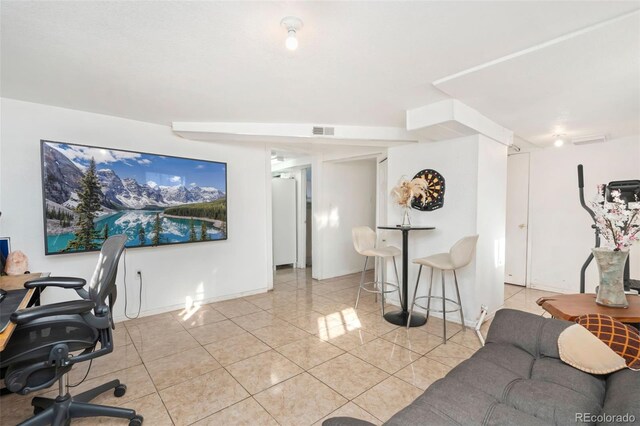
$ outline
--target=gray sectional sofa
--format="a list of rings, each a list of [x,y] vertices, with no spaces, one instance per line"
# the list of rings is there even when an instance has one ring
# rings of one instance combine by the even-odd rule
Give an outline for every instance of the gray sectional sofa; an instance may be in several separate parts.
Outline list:
[[[516,310],[505,309],[497,312],[488,332],[486,345],[431,386],[411,404],[393,416],[385,425],[401,426],[418,425],[513,425],[521,426],[601,424],[606,425],[640,424],[640,373],[626,369],[607,375],[590,375],[563,363],[559,358],[557,343],[559,334],[573,323],[543,317]],[[323,426],[365,426],[371,423],[355,419],[342,417],[326,420]]]

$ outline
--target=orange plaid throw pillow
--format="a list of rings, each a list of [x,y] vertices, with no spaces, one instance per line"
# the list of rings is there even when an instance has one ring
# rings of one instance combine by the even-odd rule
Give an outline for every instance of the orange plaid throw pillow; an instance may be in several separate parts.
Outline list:
[[[576,319],[576,323],[583,326],[625,360],[627,366],[632,369],[636,370],[640,369],[640,333],[636,328],[622,323],[609,316],[598,314],[590,314],[581,316]]]

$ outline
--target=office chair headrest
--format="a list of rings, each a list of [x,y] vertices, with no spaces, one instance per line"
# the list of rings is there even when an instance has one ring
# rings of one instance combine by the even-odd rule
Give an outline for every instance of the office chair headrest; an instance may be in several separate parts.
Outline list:
[[[128,239],[126,235],[115,235],[110,237],[103,243],[95,270],[89,284],[89,294],[91,299],[95,302],[97,306],[103,306],[108,296],[112,297],[110,304],[115,303],[115,297],[116,289],[115,282],[119,260]]]

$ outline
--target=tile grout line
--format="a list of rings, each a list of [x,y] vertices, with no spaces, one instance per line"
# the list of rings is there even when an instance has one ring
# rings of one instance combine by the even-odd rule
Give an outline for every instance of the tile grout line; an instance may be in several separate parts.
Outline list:
[[[168,408],[157,387],[154,380],[150,373],[144,360],[142,360],[142,365],[143,365],[156,392],[171,421],[174,426],[176,423]]]
[[[354,401],[350,401],[359,408],[361,409],[372,416],[375,420],[376,419],[382,423],[380,424],[384,424],[386,422],[384,421],[383,421],[368,411],[359,405]]]
[[[155,392],[160,400],[172,424],[175,425],[175,422],[159,391],[151,374],[149,371],[145,361],[140,354],[137,347],[136,348],[135,343],[131,337],[129,336],[136,351],[146,372],[155,390]],[[125,329],[128,335],[129,331],[125,325]]]

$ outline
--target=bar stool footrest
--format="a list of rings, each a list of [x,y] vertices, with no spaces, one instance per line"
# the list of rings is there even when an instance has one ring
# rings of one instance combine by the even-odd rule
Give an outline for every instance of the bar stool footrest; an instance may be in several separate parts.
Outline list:
[[[444,298],[441,296],[419,296],[414,299],[414,305],[428,312],[444,313],[448,313],[459,312],[462,307],[457,301],[444,297],[445,301],[449,302],[455,305],[457,307],[449,310],[439,310],[432,307],[428,307],[418,304],[417,301],[421,299],[432,299],[441,300]]]
[[[383,294],[391,293],[399,291],[399,286],[395,284],[391,283],[385,283],[386,287],[390,287],[391,289],[383,291],[381,289],[377,289],[375,288],[371,289],[366,287],[368,285],[375,284],[379,284],[376,282],[367,282],[360,286],[360,288],[364,291],[374,294],[380,294],[385,293]]]

